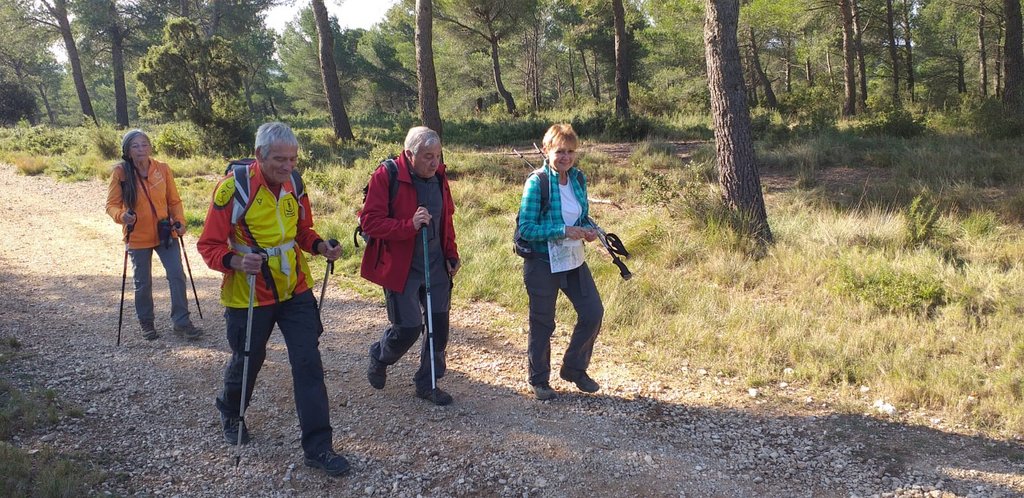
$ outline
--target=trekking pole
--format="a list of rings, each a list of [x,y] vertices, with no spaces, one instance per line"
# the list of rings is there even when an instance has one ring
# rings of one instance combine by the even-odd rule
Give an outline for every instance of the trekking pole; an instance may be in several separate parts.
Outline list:
[[[429,226],[429,222],[421,228],[424,256],[424,271],[426,298],[427,330],[429,346],[431,374],[432,401],[437,405],[437,393],[435,369],[435,360],[432,315],[431,289],[430,280],[430,262],[427,230]],[[421,204],[420,207],[426,207]]]
[[[598,238],[612,259],[612,262],[619,268],[621,277],[625,280],[630,280],[633,275],[626,265],[618,257],[618,254],[628,258],[629,254],[618,236],[612,233],[607,233],[590,218],[585,221],[597,230]]]
[[[195,302],[200,319],[203,318],[201,309],[197,294],[196,288],[194,282],[187,253],[184,242],[184,236],[182,233],[179,237],[179,242],[180,248],[185,260],[189,278],[193,292]],[[175,229],[180,228],[180,222],[175,222]]]
[[[322,285],[320,296],[318,303],[318,314],[322,315],[323,304],[329,275],[333,275],[334,267],[334,261],[328,260]],[[335,239],[331,239],[327,242],[328,248],[332,248],[341,243]]]
[[[124,257],[122,277],[121,297],[120,300],[119,314],[118,331],[116,345],[120,346],[121,335],[123,320],[123,311],[126,282],[126,274],[130,236],[134,227],[134,223],[127,225],[126,231]],[[126,214],[134,216],[134,212],[132,210],[128,210]]]
[[[241,456],[242,436],[246,426],[245,417],[249,363],[251,344],[251,338],[254,308],[254,299],[256,274],[248,274],[247,276],[249,291],[249,298],[247,314],[245,347],[244,352],[242,386],[240,400],[239,419],[239,423],[237,439],[237,450],[235,466],[238,467]]]

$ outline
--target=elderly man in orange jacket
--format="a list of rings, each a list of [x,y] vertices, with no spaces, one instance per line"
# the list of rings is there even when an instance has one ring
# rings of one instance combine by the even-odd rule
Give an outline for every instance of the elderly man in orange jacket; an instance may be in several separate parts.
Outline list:
[[[295,167],[298,154],[298,142],[290,128],[282,123],[266,123],[258,129],[255,142],[256,160],[223,179],[217,186],[198,245],[199,251],[210,268],[224,273],[220,302],[226,306],[227,338],[233,353],[226,367],[223,390],[216,401],[222,420],[225,440],[230,444],[249,441],[248,430],[240,416],[248,310],[250,291],[248,275],[256,276],[248,375],[245,395],[246,405],[251,398],[256,378],[266,356],[266,345],[275,323],[280,328],[287,347],[306,465],[321,469],[331,475],[339,475],[349,471],[349,462],[334,452],[323,366],[318,348],[322,326],[312,288],[312,280],[304,252],[323,255],[331,262],[341,256],[341,246],[327,243],[314,231],[311,207]]]

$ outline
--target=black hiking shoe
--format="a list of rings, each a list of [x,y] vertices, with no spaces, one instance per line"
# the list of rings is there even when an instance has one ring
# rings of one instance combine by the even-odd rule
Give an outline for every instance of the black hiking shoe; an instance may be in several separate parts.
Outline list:
[[[542,384],[538,385],[531,385],[535,398],[540,401],[544,401],[554,399],[557,395],[555,390],[551,388],[550,384]]]
[[[237,417],[225,417],[222,415],[223,434],[226,442],[231,445],[237,445],[239,440],[239,429],[241,426],[241,444],[248,444],[250,440],[250,436],[243,420]]]
[[[304,461],[305,465],[309,467],[321,469],[330,476],[339,476],[346,473],[350,470],[350,464],[344,457],[337,454],[330,448],[314,456],[305,456]]]
[[[387,375],[387,366],[374,358],[371,353],[369,357],[369,362],[367,370],[367,378],[370,385],[376,389],[382,389],[385,387]]]
[[[189,322],[187,325],[183,326],[174,325],[173,330],[176,336],[183,337],[188,340],[196,340],[204,334],[203,330],[195,326],[193,323]]]
[[[445,406],[451,404],[454,398],[439,387],[435,389],[428,388],[424,390],[416,389],[416,397],[430,401],[438,406]]]
[[[600,388],[599,384],[587,375],[585,371],[579,372],[574,375],[569,371],[564,368],[560,370],[560,377],[564,380],[574,383],[581,392],[592,393],[597,392]]]
[[[159,335],[156,330],[153,322],[140,322],[140,326],[142,337],[147,340],[153,340],[158,339]]]

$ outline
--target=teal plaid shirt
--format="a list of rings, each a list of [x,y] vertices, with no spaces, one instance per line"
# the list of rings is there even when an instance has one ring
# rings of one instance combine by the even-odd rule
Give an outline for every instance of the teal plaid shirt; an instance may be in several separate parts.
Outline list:
[[[520,222],[519,227],[522,238],[528,241],[536,252],[548,254],[547,241],[564,238],[566,226],[562,217],[558,173],[545,161],[543,167],[535,172],[546,171],[549,179],[549,204],[545,214],[541,217],[541,182],[539,176],[531,174],[525,184],[520,207]],[[574,165],[567,173],[574,192],[582,209],[582,213],[573,226],[591,226],[587,222],[589,214],[586,179],[585,175]]]

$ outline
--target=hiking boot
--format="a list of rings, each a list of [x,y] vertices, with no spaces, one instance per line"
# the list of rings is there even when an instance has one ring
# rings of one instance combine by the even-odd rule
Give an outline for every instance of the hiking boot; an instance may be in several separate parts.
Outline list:
[[[428,388],[424,390],[416,389],[416,397],[430,401],[438,406],[445,406],[451,404],[454,398],[439,387],[435,389]]]
[[[199,338],[204,334],[202,330],[194,325],[194,324],[190,322],[183,326],[175,325],[174,324],[173,331],[178,337],[183,337],[188,340],[195,340]]]
[[[560,377],[564,380],[574,383],[581,392],[592,393],[596,392],[600,389],[600,385],[586,374],[586,372],[580,372],[576,375],[572,375],[564,368],[560,370]]]
[[[241,444],[246,445],[250,440],[250,436],[243,420],[237,417],[226,417],[222,415],[222,421],[224,437],[226,442],[231,445],[237,445],[239,440],[239,429],[241,426]]]
[[[314,456],[305,456],[304,461],[305,465],[309,467],[321,469],[331,476],[338,476],[350,471],[350,464],[344,457],[337,454],[330,448]]]
[[[367,378],[370,385],[376,389],[382,389],[385,387],[387,375],[387,366],[374,358],[371,353],[369,357],[369,362],[367,370]]]
[[[156,330],[153,322],[140,322],[140,326],[142,337],[147,340],[153,340],[158,339],[159,335]]]
[[[542,401],[550,400],[555,398],[557,394],[555,390],[551,388],[550,384],[541,384],[539,385],[532,385],[533,392],[536,399]]]

